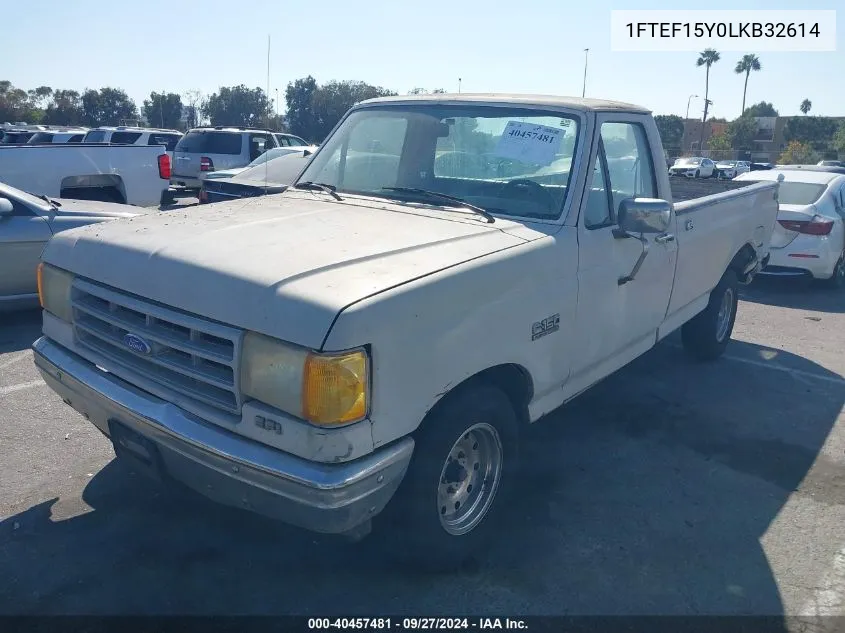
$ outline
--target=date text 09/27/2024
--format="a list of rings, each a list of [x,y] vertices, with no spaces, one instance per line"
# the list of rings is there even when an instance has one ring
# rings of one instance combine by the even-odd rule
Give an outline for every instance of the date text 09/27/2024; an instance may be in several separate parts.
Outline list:
[[[820,28],[818,23],[809,24],[801,23],[725,22],[629,22],[625,26],[628,31],[628,36],[632,38],[646,37],[653,38],[693,37],[700,38],[788,38],[820,37]]]
[[[366,618],[357,617],[353,618],[309,618],[307,624],[308,630],[438,630],[523,630],[528,628],[526,622],[520,619],[489,617],[471,618],[457,617],[453,618],[439,617],[415,617],[393,618],[386,617]]]

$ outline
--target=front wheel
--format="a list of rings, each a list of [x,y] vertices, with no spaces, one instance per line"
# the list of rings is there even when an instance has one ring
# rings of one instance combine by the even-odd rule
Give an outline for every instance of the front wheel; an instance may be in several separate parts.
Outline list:
[[[694,178],[698,179],[700,176],[700,170],[697,169],[694,174]]]
[[[691,356],[701,361],[713,360],[721,356],[729,341],[736,318],[738,302],[738,281],[736,273],[732,270],[728,270],[711,293],[707,307],[682,327],[682,340],[684,348]]]
[[[426,419],[415,436],[415,449],[409,468],[395,497],[376,521],[376,528],[382,532],[382,541],[396,558],[428,569],[441,571],[457,569],[467,560],[484,549],[506,514],[508,498],[512,492],[518,470],[518,418],[508,397],[499,389],[485,383],[467,384],[446,397]]]

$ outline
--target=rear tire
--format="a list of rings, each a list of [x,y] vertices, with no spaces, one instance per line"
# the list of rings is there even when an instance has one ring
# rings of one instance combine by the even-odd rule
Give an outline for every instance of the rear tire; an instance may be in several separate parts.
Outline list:
[[[508,499],[514,491],[519,465],[519,421],[510,399],[499,389],[483,382],[471,381],[446,397],[428,416],[415,435],[415,448],[408,470],[396,495],[376,522],[382,541],[394,558],[431,571],[451,571],[459,568],[469,559],[484,550],[509,510]]]
[[[700,178],[700,170],[697,169],[695,172],[694,177],[695,178],[697,179]]]
[[[699,361],[711,361],[722,355],[730,339],[737,312],[738,300],[738,280],[735,271],[728,269],[711,293],[709,302],[705,310],[682,326],[682,340],[685,351]]]
[[[845,253],[839,258],[839,259],[834,269],[832,277],[826,280],[825,281],[825,285],[832,290],[840,290],[845,287]]]

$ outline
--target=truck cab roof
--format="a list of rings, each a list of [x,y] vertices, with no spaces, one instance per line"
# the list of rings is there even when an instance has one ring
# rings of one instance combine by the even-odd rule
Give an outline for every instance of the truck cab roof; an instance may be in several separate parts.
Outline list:
[[[520,94],[492,93],[460,93],[458,94],[432,94],[382,97],[371,99],[361,102],[359,106],[395,103],[407,103],[420,102],[481,103],[559,107],[588,111],[614,111],[645,114],[652,113],[647,108],[629,103],[608,100],[550,95]]]

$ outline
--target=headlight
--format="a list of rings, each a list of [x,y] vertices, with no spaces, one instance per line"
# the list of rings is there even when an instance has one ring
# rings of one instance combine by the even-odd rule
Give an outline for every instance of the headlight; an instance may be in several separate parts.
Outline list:
[[[359,421],[367,415],[369,391],[369,358],[362,348],[340,353],[320,353],[297,347],[254,332],[248,332],[244,339],[242,355],[241,386],[243,394],[315,424],[328,426],[348,424]]]
[[[72,321],[71,289],[74,276],[66,271],[41,262],[37,268],[37,284],[39,299],[42,308],[59,318],[68,322]]]

